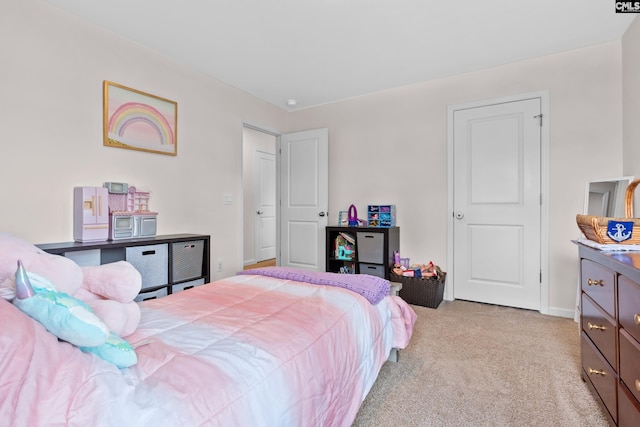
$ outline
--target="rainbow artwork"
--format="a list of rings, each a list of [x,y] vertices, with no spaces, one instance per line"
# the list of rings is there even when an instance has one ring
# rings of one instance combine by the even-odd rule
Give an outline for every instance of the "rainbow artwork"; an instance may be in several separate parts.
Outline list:
[[[105,144],[115,146],[175,155],[176,140],[175,123],[176,105],[172,102],[115,86],[109,86],[107,111],[108,115],[105,119],[106,134],[107,139]]]

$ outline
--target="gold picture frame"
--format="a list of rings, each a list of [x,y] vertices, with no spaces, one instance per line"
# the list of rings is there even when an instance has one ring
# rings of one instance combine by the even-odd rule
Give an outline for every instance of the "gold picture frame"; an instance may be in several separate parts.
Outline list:
[[[155,153],[176,156],[177,152],[177,103],[173,101],[153,95],[109,81],[104,81],[103,90],[103,140],[104,146],[108,146]]]

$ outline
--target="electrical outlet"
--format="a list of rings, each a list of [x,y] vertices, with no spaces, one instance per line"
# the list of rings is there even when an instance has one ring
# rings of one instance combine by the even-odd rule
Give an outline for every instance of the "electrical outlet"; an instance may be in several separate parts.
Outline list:
[[[222,272],[223,270],[223,261],[222,259],[218,259],[217,262],[217,270],[218,272]]]

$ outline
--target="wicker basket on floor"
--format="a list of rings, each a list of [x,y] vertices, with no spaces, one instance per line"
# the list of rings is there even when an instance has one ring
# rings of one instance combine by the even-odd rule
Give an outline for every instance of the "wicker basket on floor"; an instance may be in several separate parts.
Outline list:
[[[400,297],[410,304],[422,306],[430,308],[438,308],[443,299],[446,274],[447,273],[443,272],[439,277],[424,277],[420,278],[401,276],[391,273],[389,281],[402,283],[402,288],[399,292]]]
[[[586,238],[601,244],[640,244],[640,219],[633,217],[633,207],[634,193],[635,189],[640,182],[640,179],[636,179],[629,184],[626,190],[625,197],[625,214],[626,218],[614,218],[588,215],[578,214],[576,220],[578,226]],[[632,222],[632,229],[623,229],[621,226],[620,233],[625,234],[631,231],[631,235],[628,239],[620,241],[612,239],[608,233],[608,227],[611,220],[617,223],[624,222]]]

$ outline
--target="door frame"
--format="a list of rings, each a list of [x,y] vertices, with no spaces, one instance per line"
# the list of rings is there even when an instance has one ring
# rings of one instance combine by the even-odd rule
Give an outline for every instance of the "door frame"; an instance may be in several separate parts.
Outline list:
[[[239,251],[239,256],[241,267],[244,263],[244,221],[245,209],[243,197],[244,193],[245,185],[253,187],[254,183],[244,183],[244,168],[243,155],[245,147],[243,132],[244,128],[248,128],[274,136],[276,139],[276,227],[276,265],[280,265],[280,228],[279,224],[280,212],[280,205],[278,201],[280,200],[280,156],[277,154],[280,147],[280,136],[282,132],[248,122],[243,120],[240,124],[239,134],[240,142],[239,147],[240,175],[241,179],[239,180],[238,201],[239,210],[243,218],[239,222],[239,236],[240,240]]]
[[[278,183],[277,174],[278,172],[276,163],[277,159],[277,154],[264,151],[258,149],[254,149],[254,180],[253,191],[254,199],[253,214],[255,214],[258,206],[257,205],[256,195],[258,192],[256,183],[258,179],[258,171],[256,159],[259,155],[269,156],[273,158],[274,168],[274,184],[275,188],[273,213],[276,221],[278,220],[278,212],[279,206],[277,196],[277,187]],[[258,231],[259,227],[257,225],[259,221],[257,215],[254,218],[254,239],[253,245],[255,262],[258,263],[272,258],[270,257],[263,259],[259,256],[261,239],[258,237],[265,237]],[[274,243],[274,258],[276,258],[277,245]],[[274,237],[277,237],[277,226],[274,230]],[[262,195],[262,191],[260,189],[260,195]],[[274,146],[274,150],[278,149]],[[263,180],[260,180],[261,185]]]
[[[540,164],[541,192],[540,264],[541,268],[540,285],[540,313],[549,315],[549,167],[549,130],[550,126],[549,105],[549,90],[537,91],[477,101],[461,104],[449,105],[447,115],[447,218],[447,253],[446,258],[447,272],[447,284],[444,297],[447,300],[454,300],[455,277],[453,275],[454,255],[454,237],[453,233],[454,223],[454,200],[453,196],[454,182],[454,142],[453,138],[454,134],[453,117],[456,110],[474,108],[496,104],[512,102],[535,98],[539,98],[541,102],[541,111],[543,123],[541,130],[541,160]]]

